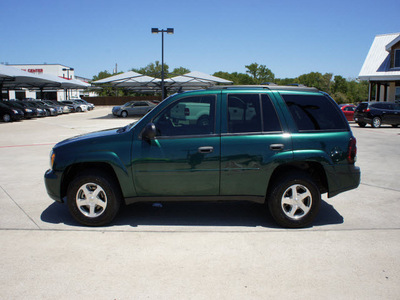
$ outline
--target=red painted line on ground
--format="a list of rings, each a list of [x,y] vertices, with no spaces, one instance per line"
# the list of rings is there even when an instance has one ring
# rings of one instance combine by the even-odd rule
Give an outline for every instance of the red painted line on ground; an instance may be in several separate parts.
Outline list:
[[[0,148],[7,148],[22,147],[26,147],[39,146],[54,145],[57,143],[44,143],[42,144],[37,144],[21,145],[14,145],[4,146],[0,146]]]

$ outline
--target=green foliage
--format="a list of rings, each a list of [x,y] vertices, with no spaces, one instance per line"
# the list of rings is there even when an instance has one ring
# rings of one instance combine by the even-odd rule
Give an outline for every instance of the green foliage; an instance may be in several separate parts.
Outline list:
[[[186,68],[182,67],[178,67],[180,68],[174,68],[172,72],[171,74],[170,72],[171,77],[173,76],[177,76],[186,74],[190,72],[190,70]]]
[[[141,74],[158,78],[161,78],[162,69],[162,65],[159,61],[155,61],[155,63],[151,63],[144,67],[137,69],[138,68],[133,68],[130,70]],[[164,63],[164,78],[168,77],[169,71],[169,67],[168,65]]]
[[[254,79],[249,75],[248,74],[238,73],[237,72],[231,73],[220,71],[219,72],[215,72],[213,75],[233,82],[234,85],[254,85],[255,83]]]
[[[102,89],[100,90],[97,89],[95,90],[99,96],[115,96],[116,94],[116,92],[112,87],[108,86],[102,86]],[[116,74],[111,74],[107,71],[106,70],[98,72],[98,75],[94,75],[92,80],[95,81],[109,77],[110,77]],[[118,93],[117,94],[118,96]]]
[[[106,78],[111,76],[113,75],[108,72],[109,71],[103,70],[105,71],[101,71],[97,74],[99,75],[94,75],[92,80],[95,81]]]
[[[275,80],[275,76],[273,72],[264,65],[258,65],[258,63],[253,63],[245,66],[247,69],[246,73],[250,74],[253,78],[255,84],[260,84],[268,82],[272,82]]]
[[[331,81],[333,74],[331,73],[322,74],[318,72],[311,72],[311,73],[300,75],[297,79],[297,83],[302,84],[309,87],[314,87],[322,91],[328,92],[329,94],[330,89]]]

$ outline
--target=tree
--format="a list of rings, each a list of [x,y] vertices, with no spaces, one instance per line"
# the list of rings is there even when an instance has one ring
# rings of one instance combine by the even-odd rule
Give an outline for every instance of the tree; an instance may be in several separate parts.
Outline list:
[[[302,84],[309,87],[314,87],[322,91],[328,92],[329,94],[330,90],[331,81],[333,74],[331,73],[327,73],[323,75],[321,73],[317,72],[311,72],[311,73],[300,75],[297,79],[298,83]]]
[[[94,75],[92,80],[95,81],[106,78],[112,76],[112,74],[111,74],[106,70],[102,71],[101,71],[97,74],[99,75]]]
[[[168,74],[170,75],[175,76],[183,75],[189,73],[190,71],[189,69],[182,67],[178,67],[180,68],[174,68],[172,72],[173,73]]]
[[[99,96],[115,96],[116,92],[111,86],[102,86],[102,89],[100,90],[96,90]],[[94,75],[92,80],[95,81],[113,76],[113,75],[108,72],[109,71],[104,70],[99,72],[98,75]]]
[[[274,82],[275,78],[275,76],[273,72],[264,65],[258,65],[258,63],[253,63],[245,66],[247,69],[246,73],[250,74],[253,78],[254,82],[254,84],[261,84],[267,82]]]
[[[336,93],[340,92],[345,94],[347,91],[347,83],[346,79],[339,75],[337,75],[334,77],[334,81],[332,85],[332,93]]]
[[[220,71],[219,72],[215,72],[213,75],[227,80],[232,81],[234,85],[251,85],[255,84],[254,81],[254,80],[250,75],[241,73],[236,73],[238,72],[231,73]]]
[[[136,68],[132,68],[131,71],[134,71],[141,74],[154,77],[161,78],[162,69],[162,65],[159,61],[155,61],[155,63],[151,63],[144,67],[138,69]],[[168,65],[164,63],[164,77],[168,77],[169,70],[169,66]]]

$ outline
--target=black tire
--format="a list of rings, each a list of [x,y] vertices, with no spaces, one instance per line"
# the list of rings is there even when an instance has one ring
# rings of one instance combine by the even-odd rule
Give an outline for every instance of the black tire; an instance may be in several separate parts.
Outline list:
[[[366,127],[366,123],[362,122],[358,123],[357,123],[359,127],[363,127],[362,128]]]
[[[393,124],[392,127],[394,128],[396,128],[400,125],[396,124]]]
[[[4,114],[2,118],[3,121],[6,122],[10,122],[11,120],[11,116],[8,114]]]
[[[116,183],[111,177],[97,170],[91,170],[79,175],[69,184],[67,192],[67,202],[69,210],[74,219],[83,225],[92,226],[103,226],[110,223],[118,213],[122,197],[119,186]]]
[[[77,107],[76,110],[76,112],[82,112],[82,109],[79,107]]]
[[[288,173],[275,181],[267,196],[268,206],[270,213],[274,219],[280,226],[290,228],[298,228],[305,227],[311,224],[318,212],[320,206],[321,198],[320,191],[315,183],[308,174],[301,172],[294,172],[292,173]],[[294,191],[298,192],[297,203],[291,203]]]
[[[128,115],[127,111],[122,111],[121,113],[121,117],[126,118]]]
[[[374,128],[379,128],[381,125],[381,119],[378,117],[374,117],[372,120],[371,126]]]

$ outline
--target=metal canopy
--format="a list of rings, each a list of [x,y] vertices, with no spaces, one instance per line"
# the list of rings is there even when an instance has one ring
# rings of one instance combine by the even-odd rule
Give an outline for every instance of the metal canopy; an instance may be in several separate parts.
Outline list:
[[[121,87],[144,92],[159,91],[161,88],[161,79],[155,78],[132,71],[127,72],[109,77],[93,82],[95,84],[103,84],[115,87]],[[213,86],[217,84],[232,84],[232,82],[221,78],[196,71],[170,78],[164,80],[165,88],[171,91],[184,90],[189,90],[205,88]]]
[[[154,90],[158,88],[161,80],[156,78],[145,75],[132,71],[129,71],[124,73],[115,75],[113,76],[98,80],[93,82],[95,84],[104,84],[109,85],[113,87],[119,87],[135,89],[142,90]]]
[[[194,71],[189,73],[171,78],[165,79],[165,84],[168,89],[175,89],[190,90],[194,89],[205,88],[214,86],[218,84],[233,84],[233,82],[231,81],[207,74],[198,71]]]
[[[48,74],[43,74],[39,75],[30,73],[10,66],[0,65],[0,89],[17,89],[21,88],[38,89],[50,88],[61,89],[83,89],[91,85],[74,79],[69,80],[63,79],[57,76]]]
[[[58,87],[61,85],[57,82],[54,82],[53,80],[40,77],[38,75],[23,71],[17,68],[7,66],[3,65],[0,65],[0,85],[2,89],[34,88],[47,87]]]

